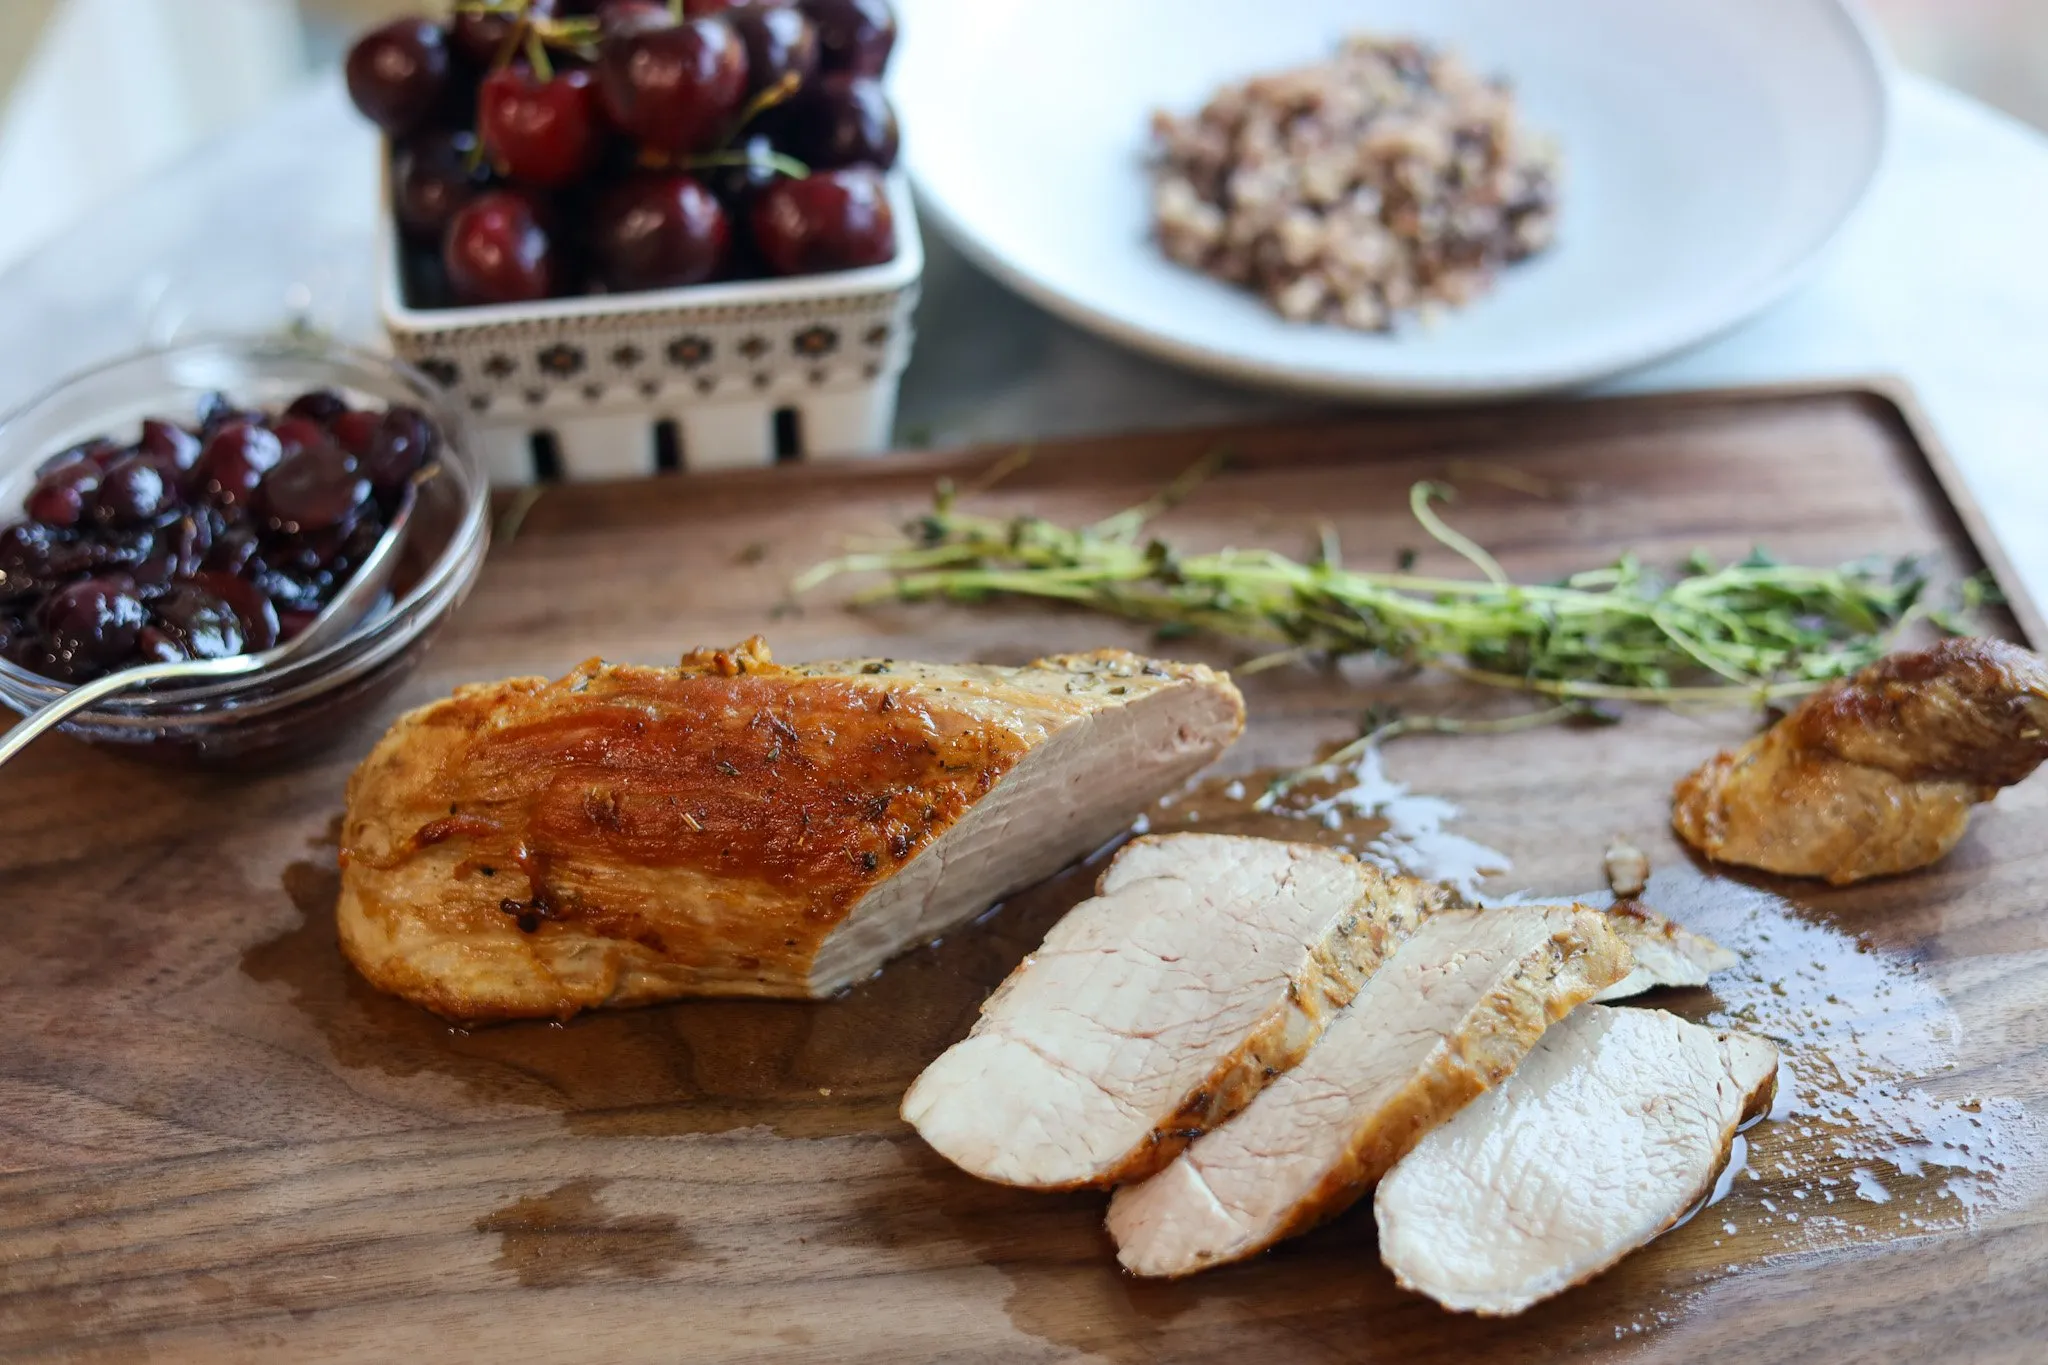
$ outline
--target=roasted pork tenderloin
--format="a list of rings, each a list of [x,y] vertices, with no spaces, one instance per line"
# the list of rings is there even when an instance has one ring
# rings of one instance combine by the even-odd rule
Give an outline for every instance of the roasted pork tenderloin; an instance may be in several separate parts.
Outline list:
[[[1528,907],[1445,911],[1432,915],[1406,939],[1333,1021],[1300,1064],[1274,1079],[1238,1116],[1198,1138],[1157,1176],[1116,1191],[1107,1224],[1124,1266],[1143,1276],[1178,1276],[1249,1256],[1345,1210],[1427,1132],[1514,1070],[1554,1020],[1628,974],[1629,951],[1601,913],[1581,907]]]
[[[874,660],[778,666],[758,639],[731,650],[694,652],[672,669],[588,663],[554,683],[533,677],[470,687],[400,718],[351,777],[342,837],[339,930],[343,951],[372,984],[457,1020],[552,1017],[689,995],[826,996],[1113,839],[1139,810],[1214,760],[1243,729],[1243,700],[1225,674],[1109,650],[1013,668]]]
[[[1105,1186],[1143,1178],[1167,1164],[1191,1139],[1240,1110],[1263,1085],[1301,1060],[1332,1017],[1429,913],[1459,902],[1451,889],[1384,874],[1338,850],[1255,838],[1190,833],[1137,839],[1122,849],[1100,878],[1097,896],[1074,908],[986,1002],[971,1033],[928,1067],[906,1094],[901,1112],[935,1149],[965,1170],[988,1180],[1041,1188]]]
[[[1630,998],[1653,989],[1705,986],[1713,974],[1731,969],[1739,963],[1738,955],[1705,935],[1693,931],[1635,901],[1619,901],[1607,910],[1608,924],[1630,948],[1633,965],[1627,977],[1595,995],[1595,1002],[1610,1002]]]

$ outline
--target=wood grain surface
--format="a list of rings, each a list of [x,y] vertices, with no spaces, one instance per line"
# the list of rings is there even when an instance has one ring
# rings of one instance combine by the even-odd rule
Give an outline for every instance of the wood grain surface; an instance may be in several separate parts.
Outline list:
[[[333,832],[347,772],[388,718],[463,681],[566,669],[589,655],[652,663],[762,630],[785,659],[865,654],[1016,662],[1059,649],[1151,644],[1141,630],[1053,609],[840,608],[847,584],[787,604],[789,577],[854,536],[881,535],[924,506],[935,475],[972,480],[1000,451],[546,492],[492,558],[472,599],[386,714],[293,770],[243,775],[161,772],[62,740],[45,741],[0,777],[0,1360],[861,1361],[1546,1360],[1565,1355],[1734,1362],[2041,1359],[2048,1332],[2048,1209],[2036,1136],[2048,1096],[2048,778],[2006,792],[1937,870],[1851,890],[1703,878],[1665,832],[1671,782],[1755,722],[1744,714],[1634,710],[1611,729],[1403,739],[1386,753],[1392,775],[1464,808],[1453,828],[1513,856],[1496,888],[1565,893],[1594,887],[1609,836],[1627,834],[1652,855],[1669,908],[1746,949],[1749,976],[1657,1002],[1695,1017],[1733,1016],[1786,1039],[1808,1089],[1827,1054],[1797,1050],[1804,1027],[1853,1033],[1878,1105],[1763,1124],[1729,1196],[1597,1281],[1507,1322],[1453,1317],[1391,1283],[1363,1209],[1258,1261],[1163,1285],[1122,1276],[1101,1231],[1101,1196],[1032,1194],[978,1183],[937,1159],[895,1116],[901,1091],[1093,877],[1069,872],[830,1002],[705,1002],[465,1033],[366,987],[336,954]],[[1957,574],[1979,562],[1899,408],[1874,393],[1765,393],[1349,419],[1224,433],[1151,435],[1046,449],[981,499],[988,508],[1087,519],[1135,502],[1210,448],[1236,458],[1164,525],[1177,542],[1305,548],[1316,520],[1334,522],[1355,565],[1421,548],[1423,568],[1462,571],[1409,523],[1405,489],[1431,477],[1461,490],[1450,517],[1519,575],[1557,575],[1633,549],[1653,564],[1764,547],[1801,562],[1925,552]],[[1514,703],[1353,663],[1277,670],[1245,680],[1252,724],[1221,778],[1299,762],[1354,734],[1369,705],[1486,715]],[[1979,1150],[1920,1161],[1883,1129],[1910,1115]],[[1214,785],[1155,815],[1155,825],[1230,823],[1235,807]],[[1229,665],[1230,647],[1177,640],[1170,652]]]

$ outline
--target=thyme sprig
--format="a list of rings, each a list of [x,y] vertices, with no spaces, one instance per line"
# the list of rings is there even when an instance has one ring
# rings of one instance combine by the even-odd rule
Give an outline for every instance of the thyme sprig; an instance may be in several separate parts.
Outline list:
[[[855,595],[854,602],[1041,598],[1154,624],[1166,638],[1198,631],[1284,647],[1249,667],[1300,657],[1376,654],[1402,664],[1563,702],[1762,703],[1799,695],[1875,661],[1918,618],[1957,630],[1955,621],[1923,606],[1929,576],[1912,558],[1820,569],[1782,564],[1760,551],[1739,562],[1720,565],[1697,553],[1673,576],[1658,575],[1631,555],[1549,584],[1513,583],[1489,553],[1446,523],[1436,508],[1454,497],[1444,485],[1417,482],[1410,490],[1410,508],[1422,531],[1475,566],[1478,578],[1425,575],[1409,571],[1369,572],[1344,567],[1333,530],[1324,528],[1320,550],[1306,563],[1263,548],[1187,554],[1148,529],[1219,466],[1220,456],[1193,467],[1152,499],[1090,525],[1069,528],[1033,515],[997,518],[965,511],[950,484],[940,485],[931,511],[907,527],[907,542],[816,564],[792,586],[800,594],[844,573],[879,572],[889,581]]]
[[[1398,737],[1413,734],[1509,734],[1570,722],[1599,725],[1615,723],[1620,717],[1594,708],[1594,704],[1581,701],[1566,701],[1537,710],[1494,719],[1471,719],[1443,716],[1399,716],[1383,721],[1372,715],[1360,736],[1315,762],[1275,777],[1252,807],[1261,812],[1278,809],[1280,801],[1310,781],[1338,781],[1373,750]]]

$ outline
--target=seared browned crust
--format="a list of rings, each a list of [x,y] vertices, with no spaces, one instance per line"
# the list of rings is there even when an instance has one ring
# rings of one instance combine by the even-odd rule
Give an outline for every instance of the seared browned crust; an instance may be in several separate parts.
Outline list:
[[[1788,719],[1800,747],[1889,772],[1906,780],[1970,782],[1992,791],[2024,781],[2048,756],[2048,664],[2024,648],[1996,639],[1957,637],[1920,651],[1892,655],[1808,698]]]
[[[1723,752],[1677,784],[1672,823],[1679,834],[1711,859],[1844,884],[1926,866],[1948,853],[1967,828],[1970,808],[2029,776],[2048,756],[2048,665],[2022,648],[1997,640],[1957,638],[1922,651],[1893,655],[1818,692],[1775,726],[1732,752]]]
[[[733,650],[695,651],[673,669],[586,663],[555,683],[529,677],[469,687],[401,718],[351,777],[342,842],[341,947],[371,983],[455,1019],[567,1016],[598,1004],[635,1004],[687,993],[802,995],[817,948],[856,903],[947,830],[1053,728],[1102,705],[1101,692],[1215,674],[1111,651],[1046,662],[1074,675],[1067,693],[1006,687],[1002,670],[869,662],[783,667],[757,638]]]

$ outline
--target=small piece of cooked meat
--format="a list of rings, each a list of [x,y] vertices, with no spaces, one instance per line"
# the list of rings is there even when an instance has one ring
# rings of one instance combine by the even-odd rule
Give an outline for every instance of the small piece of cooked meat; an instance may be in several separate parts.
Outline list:
[[[1346,1209],[1427,1132],[1515,1069],[1552,1021],[1627,974],[1629,951],[1599,912],[1579,907],[1513,907],[1478,911],[1448,910],[1429,917],[1366,984],[1300,1065],[1271,1082],[1240,1115],[1203,1136],[1151,1180],[1119,1190],[1111,1201],[1107,1222],[1124,1266],[1143,1276],[1178,1276],[1248,1256]]]
[[[1120,851],[1100,879],[1097,897],[1074,908],[984,1004],[973,1031],[929,1066],[906,1093],[901,1112],[936,1150],[971,1174],[1002,1183],[1043,1188],[1105,1186],[1145,1177],[1171,1160],[1193,1137],[1236,1113],[1273,1076],[1295,1065],[1339,1009],[1429,912],[1457,901],[1450,889],[1386,875],[1335,849],[1205,833],[1137,839]]]
[[[1611,843],[1603,858],[1603,865],[1610,890],[1617,899],[1628,900],[1641,895],[1647,884],[1650,870],[1647,855],[1627,840],[1617,837]]]
[[[472,687],[400,718],[351,778],[343,830],[338,924],[342,950],[372,984],[453,1018],[567,1017],[585,1008],[639,1004],[688,995],[825,996],[1100,846],[1126,828],[1132,813],[1210,763],[1242,730],[1242,698],[1224,674],[1110,650],[1011,668],[869,660],[780,667],[757,639],[731,651],[698,651],[670,669],[588,663],[554,684],[534,677]]]
[[[1768,1110],[1775,1087],[1777,1052],[1772,1043],[1743,1033],[1717,1033],[1660,1011],[1609,1009],[1591,1004],[1551,1030],[1514,1075],[1427,1136],[1385,1177],[1374,1199],[1382,1257],[1401,1284],[1457,1311],[1506,1316],[1595,1276],[1678,1221],[1707,1195],[1728,1160],[1739,1124]]]
[[[1593,1000],[1602,1002],[1625,999],[1659,987],[1690,987],[1707,985],[1711,974],[1730,969],[1740,961],[1737,955],[1708,937],[1692,931],[1634,901],[1623,900],[1608,908],[1608,924],[1630,947],[1633,965],[1627,977],[1600,992]]]
[[[1818,877],[1838,885],[1923,868],[1944,856],[1963,835],[1973,806],[2029,776],[2048,756],[2048,664],[2022,648],[1996,640],[1955,638],[1922,651],[1893,655],[1814,694],[1770,729],[1733,752],[1723,752],[1676,785],[1672,823],[1680,835],[1709,858],[1788,875]]]

